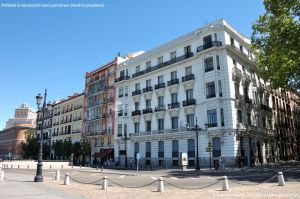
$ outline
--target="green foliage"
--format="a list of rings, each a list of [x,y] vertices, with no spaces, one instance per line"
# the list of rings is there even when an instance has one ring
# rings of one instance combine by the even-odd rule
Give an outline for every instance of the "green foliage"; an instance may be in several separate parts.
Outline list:
[[[80,155],[86,155],[90,153],[90,144],[88,141],[84,141],[81,143],[77,142],[73,144],[72,143],[71,141],[63,141],[59,140],[52,144],[54,145],[52,146],[55,151],[56,156],[64,156],[69,157],[73,152],[74,156],[74,157],[79,158]]]
[[[259,18],[253,26],[252,41],[253,48],[256,53],[257,62],[258,66],[261,71],[263,76],[271,82],[274,87],[291,88],[296,91],[300,92],[300,21],[299,23],[300,15],[300,0],[265,0],[264,4],[266,12],[262,15]]]
[[[25,133],[26,141],[22,143],[21,147],[22,149],[24,158],[30,159],[35,158],[38,154],[39,149],[39,145],[37,141],[34,136],[35,132],[35,130],[33,129],[28,129]]]

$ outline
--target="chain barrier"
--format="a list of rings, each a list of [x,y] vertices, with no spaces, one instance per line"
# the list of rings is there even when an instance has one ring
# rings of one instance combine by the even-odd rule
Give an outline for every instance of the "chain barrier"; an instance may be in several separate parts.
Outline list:
[[[192,190],[202,189],[210,187],[215,185],[224,179],[222,178],[220,179],[215,179],[218,181],[211,183],[213,184],[206,185],[202,187],[193,188],[189,188],[176,185],[165,180],[164,181],[165,183],[170,185],[171,186],[181,189]]]
[[[104,179],[96,180],[98,181],[88,182],[82,182],[73,178],[70,176],[68,177],[75,182],[82,184],[97,184],[95,183],[100,182]]]
[[[274,179],[276,176],[277,178],[277,174],[268,179],[260,183],[247,183],[249,184],[239,182],[235,180],[233,180],[228,178],[228,181],[230,181],[236,184],[247,186],[249,186],[253,185],[254,186],[269,182],[270,181]]]
[[[129,186],[123,185],[119,183],[117,183],[109,179],[107,179],[108,181],[118,186],[126,188],[141,188],[149,186],[157,182],[159,180],[156,180],[150,183],[140,186]]]

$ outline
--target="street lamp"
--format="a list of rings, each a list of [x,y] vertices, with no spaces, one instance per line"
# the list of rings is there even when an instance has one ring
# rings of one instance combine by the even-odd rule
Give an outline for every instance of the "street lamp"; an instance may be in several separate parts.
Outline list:
[[[38,107],[38,111],[41,111],[42,114],[40,138],[40,146],[39,150],[37,168],[36,175],[34,179],[34,182],[43,182],[42,168],[43,164],[42,162],[43,150],[43,142],[42,142],[44,126],[44,118],[46,111],[51,111],[52,107],[52,106],[50,103],[50,101],[46,106],[46,102],[47,90],[46,88],[44,94],[44,99],[43,104],[41,108],[40,107],[43,98],[40,93],[36,97],[36,102]]]

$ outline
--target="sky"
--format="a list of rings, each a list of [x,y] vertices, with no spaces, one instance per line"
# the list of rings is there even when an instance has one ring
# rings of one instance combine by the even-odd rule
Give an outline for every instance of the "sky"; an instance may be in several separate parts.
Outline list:
[[[76,92],[82,92],[84,88],[84,80],[85,72],[90,71],[112,60],[119,51],[122,55],[140,50],[150,50],[179,36],[196,29],[209,22],[223,18],[236,29],[250,38],[252,31],[252,25],[264,11],[263,0],[142,0],[59,0],[42,0],[38,1],[32,0],[0,0],[0,129],[4,128],[6,120],[13,117],[15,108],[24,102],[36,109],[35,96],[39,93],[43,93],[46,87],[48,91],[47,101],[64,98]],[[25,3],[42,3],[40,2],[52,5],[56,3],[67,4],[73,3],[96,4],[104,6],[95,8],[11,8],[4,7],[4,3],[18,4]]]

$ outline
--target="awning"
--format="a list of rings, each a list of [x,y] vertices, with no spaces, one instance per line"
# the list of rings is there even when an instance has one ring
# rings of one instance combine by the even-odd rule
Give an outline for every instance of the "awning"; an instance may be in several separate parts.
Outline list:
[[[95,157],[105,158],[106,157],[111,154],[112,150],[113,149],[102,149],[104,150],[99,151],[101,152],[95,153]]]

